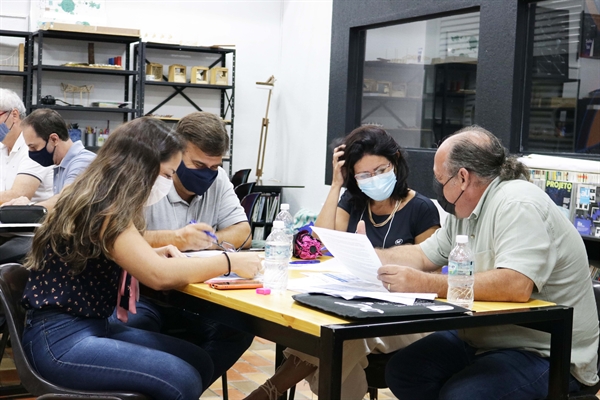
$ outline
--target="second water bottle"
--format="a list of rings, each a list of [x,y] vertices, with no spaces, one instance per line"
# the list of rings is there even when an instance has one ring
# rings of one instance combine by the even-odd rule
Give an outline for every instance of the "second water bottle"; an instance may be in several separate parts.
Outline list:
[[[291,256],[291,242],[289,237],[286,233],[283,221],[274,221],[272,230],[265,242],[265,265],[263,281],[263,286],[271,290],[271,293],[278,294],[285,292],[287,289],[288,275],[288,266]]]

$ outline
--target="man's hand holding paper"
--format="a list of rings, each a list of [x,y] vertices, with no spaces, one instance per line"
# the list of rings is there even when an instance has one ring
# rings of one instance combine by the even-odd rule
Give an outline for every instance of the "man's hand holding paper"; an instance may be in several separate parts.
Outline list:
[[[423,273],[408,267],[393,266],[389,265],[383,266],[371,243],[365,235],[331,230],[317,227],[313,227],[314,232],[318,234],[320,239],[331,253],[346,269],[350,273],[365,282],[365,290],[355,294],[359,296],[377,298],[407,304],[413,304],[415,298],[434,299],[437,295],[433,293],[406,293],[416,286],[411,284],[411,280],[417,275]],[[386,289],[368,294],[371,289],[366,288],[374,284],[381,285]],[[392,290],[396,293],[385,293],[386,290],[391,292]],[[393,277],[393,282],[386,279]],[[410,297],[410,302],[405,300]]]

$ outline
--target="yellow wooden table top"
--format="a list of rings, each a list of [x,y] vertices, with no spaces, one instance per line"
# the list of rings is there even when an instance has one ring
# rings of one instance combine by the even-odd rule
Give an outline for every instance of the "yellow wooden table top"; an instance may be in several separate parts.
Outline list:
[[[256,293],[254,289],[219,290],[210,288],[206,283],[189,284],[180,290],[184,293],[252,315],[257,316],[266,320],[316,336],[320,336],[321,325],[344,324],[352,321],[311,309],[295,302],[292,297],[296,292],[289,291],[281,295],[261,295]],[[525,303],[495,302],[474,302],[473,310],[480,313],[485,312],[551,306],[555,304],[539,300],[531,300]],[[290,280],[301,277],[301,271],[294,270],[290,272]]]

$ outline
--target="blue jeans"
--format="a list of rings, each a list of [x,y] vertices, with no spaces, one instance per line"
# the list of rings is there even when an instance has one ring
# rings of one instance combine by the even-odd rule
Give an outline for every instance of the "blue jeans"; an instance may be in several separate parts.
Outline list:
[[[136,314],[129,314],[126,326],[157,332],[184,339],[202,348],[211,357],[214,367],[214,372],[208,384],[209,385],[229,370],[233,365],[250,346],[254,336],[232,328],[198,314],[176,307],[160,305],[142,295],[136,305]],[[116,317],[116,310],[110,318],[111,323],[122,324]]]
[[[107,319],[77,317],[58,310],[30,310],[27,314],[26,325],[22,341],[25,353],[32,365],[44,378],[57,385],[80,390],[123,391],[137,392],[161,400],[197,400],[206,387],[213,373],[212,361],[205,351],[190,343],[161,334],[109,323]]]
[[[395,396],[402,400],[465,400],[495,400],[499,399],[512,400],[526,400],[543,399],[547,397],[549,380],[549,360],[531,352],[512,349],[497,350],[476,355],[477,349],[468,345],[459,338],[456,331],[446,331],[434,333],[400,350],[391,358],[386,367],[386,382]],[[572,392],[580,389],[580,383],[571,375],[568,389]]]

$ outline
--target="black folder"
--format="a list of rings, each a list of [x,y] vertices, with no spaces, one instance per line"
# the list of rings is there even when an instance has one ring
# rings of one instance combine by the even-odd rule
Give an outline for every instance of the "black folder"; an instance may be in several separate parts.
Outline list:
[[[331,296],[324,294],[315,294],[303,293],[293,295],[294,300],[303,305],[307,306],[348,319],[378,318],[409,319],[421,319],[439,316],[447,316],[464,314],[471,311],[469,309],[457,306],[453,304],[436,300],[417,299],[414,305],[407,305],[389,302],[377,299],[363,298],[348,300],[339,297]]]

